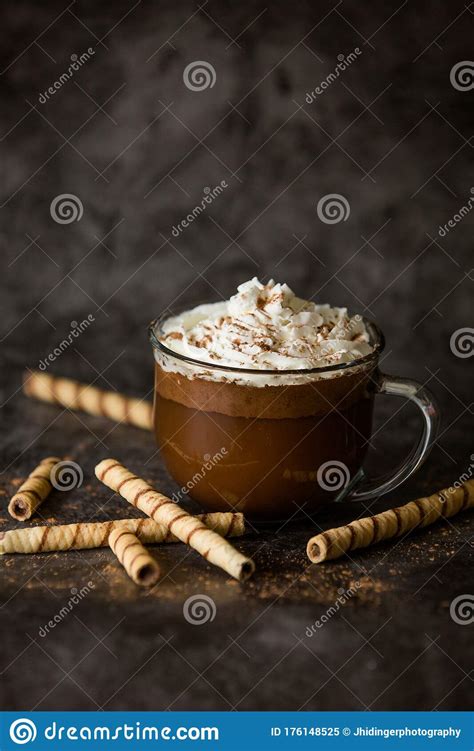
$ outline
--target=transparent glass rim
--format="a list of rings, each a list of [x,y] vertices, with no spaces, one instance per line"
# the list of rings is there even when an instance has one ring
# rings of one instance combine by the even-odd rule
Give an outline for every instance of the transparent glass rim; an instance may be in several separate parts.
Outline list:
[[[154,350],[158,350],[165,355],[194,366],[207,370],[243,374],[269,376],[301,375],[339,372],[370,364],[376,362],[385,346],[385,337],[380,328],[372,321],[364,317],[360,316],[369,334],[369,343],[373,346],[373,351],[365,356],[351,361],[328,366],[298,369],[265,369],[243,368],[227,365],[222,365],[196,359],[177,352],[166,346],[159,338],[163,324],[167,319],[187,310],[187,308],[175,313],[162,315],[151,321],[148,328],[149,338]]]

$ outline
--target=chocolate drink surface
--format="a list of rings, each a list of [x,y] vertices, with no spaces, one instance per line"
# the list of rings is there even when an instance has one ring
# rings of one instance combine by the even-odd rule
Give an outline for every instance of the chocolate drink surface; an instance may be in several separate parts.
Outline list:
[[[336,389],[326,380],[323,395],[312,386],[273,386],[263,390],[253,387],[194,380],[186,383],[182,376],[163,372],[157,363],[156,367],[155,424],[157,442],[169,471],[179,485],[188,489],[189,494],[205,508],[211,510],[237,509],[254,519],[282,519],[298,512],[299,508],[311,514],[336,494],[317,472],[322,465],[343,466],[348,480],[362,465],[370,438],[374,397],[371,391],[369,374],[339,377]],[[339,395],[343,386],[345,396]]]

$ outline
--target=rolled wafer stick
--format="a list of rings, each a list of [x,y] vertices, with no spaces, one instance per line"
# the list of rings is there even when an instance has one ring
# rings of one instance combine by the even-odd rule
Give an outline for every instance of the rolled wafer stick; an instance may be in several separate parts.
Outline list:
[[[53,487],[50,480],[51,471],[56,464],[62,460],[56,457],[49,457],[42,460],[38,466],[34,469],[9,502],[8,509],[9,514],[18,521],[25,521],[29,519],[35,511],[47,497],[51,491]]]
[[[180,542],[165,525],[159,524],[148,518],[125,519],[103,522],[79,523],[64,525],[40,526],[10,530],[0,533],[0,554],[10,554],[15,553],[28,554],[75,549],[87,549],[107,546],[110,534],[114,529],[127,530],[136,535],[143,544],[170,543]],[[243,535],[245,531],[244,516],[240,513],[220,512],[200,515],[198,518],[208,527],[224,537],[234,537]]]
[[[160,569],[156,560],[150,555],[137,537],[132,533],[126,530],[114,529],[110,535],[108,541],[111,548],[129,576],[137,585],[144,586],[153,586],[158,580],[160,576]]]
[[[447,518],[474,506],[474,480],[470,480],[461,485],[442,490],[428,497],[421,498],[404,505],[373,516],[356,520],[345,526],[328,530],[311,538],[307,545],[307,556],[314,563],[335,559],[353,550],[370,546],[379,542],[404,535],[415,529],[429,526],[441,518]]]
[[[35,371],[25,373],[23,388],[25,394],[43,401],[60,405],[70,409],[82,411],[97,416],[104,416],[112,420],[129,424],[147,430],[152,430],[152,406],[150,402],[129,397],[117,392],[102,390],[94,386],[80,383],[74,380],[56,377],[46,373]]]
[[[156,521],[165,525],[174,535],[201,554],[205,559],[224,570],[239,581],[249,578],[255,569],[254,562],[237,551],[229,542],[206,526],[202,521],[191,515],[170,499],[157,491],[145,481],[130,472],[115,459],[106,459],[95,466],[95,473],[99,480]]]

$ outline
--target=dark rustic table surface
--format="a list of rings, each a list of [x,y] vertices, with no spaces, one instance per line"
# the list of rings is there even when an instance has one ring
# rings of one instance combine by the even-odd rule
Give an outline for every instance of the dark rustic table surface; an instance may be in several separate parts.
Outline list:
[[[2,703],[3,708],[46,709],[397,709],[459,709],[467,706],[471,682],[467,658],[472,650],[472,629],[453,620],[449,609],[453,599],[472,590],[473,515],[468,513],[403,539],[318,566],[310,564],[305,553],[306,541],[315,531],[344,523],[367,512],[366,506],[346,502],[332,507],[317,518],[252,529],[236,545],[256,560],[257,572],[248,583],[239,584],[179,543],[154,548],[164,571],[163,579],[150,591],[142,591],[129,580],[109,549],[29,555],[10,555],[1,559]],[[112,455],[168,493],[174,488],[154,454],[151,433],[32,402],[17,394],[3,431],[11,443],[25,442],[25,432],[40,436],[8,472],[2,486],[2,530],[19,525],[7,519],[6,501],[38,457],[68,448],[84,472],[84,485],[70,493],[55,491],[40,510],[46,523],[120,518],[134,513],[130,506],[98,483],[93,474],[93,457]],[[444,475],[438,470],[436,453],[409,486],[370,506],[373,512],[450,484],[456,471]],[[198,624],[188,623],[183,612],[184,603],[192,594],[210,596],[214,619]],[[84,586],[84,593],[66,616],[60,612]],[[50,425],[47,437],[40,434],[45,425]]]
[[[6,511],[8,499],[41,457],[69,454],[85,472],[82,486],[70,493],[53,492],[31,523],[115,519],[134,511],[95,480],[93,466],[112,455],[168,493],[175,489],[147,432],[28,400],[21,392],[22,373],[50,356],[75,324],[92,315],[93,323],[53,362],[46,363],[49,372],[151,399],[152,357],[146,334],[147,322],[170,307],[228,298],[239,284],[255,275],[287,282],[300,296],[347,307],[378,321],[388,340],[382,368],[428,384],[442,410],[440,435],[428,461],[407,484],[369,505],[370,513],[434,492],[473,472],[472,330],[472,212],[459,213],[472,194],[472,87],[451,75],[458,63],[472,59],[472,7],[461,1],[437,4],[345,1],[208,3],[118,0],[113,3],[19,0],[0,9],[1,305],[0,530],[15,526]],[[452,617],[452,601],[462,595],[472,610],[473,513],[467,513],[391,544],[383,544],[323,566],[311,565],[305,555],[306,540],[315,532],[368,513],[362,504],[342,503],[317,517],[253,530],[235,544],[256,559],[257,570],[251,581],[240,585],[179,544],[156,547],[165,576],[150,593],[136,588],[107,549],[27,556],[13,555],[0,558],[0,706],[5,709],[439,709],[472,708],[472,624]],[[379,398],[369,472],[392,468],[408,451],[420,426],[412,408],[387,398]],[[199,626],[187,622],[182,609],[190,595],[210,596],[215,605],[215,618]],[[214,68],[215,83],[193,92],[182,78],[187,64],[202,60]],[[344,222],[326,223],[317,215],[319,200],[335,193],[351,208]],[[223,179],[229,187],[178,237],[172,229]],[[54,217],[54,201],[71,193],[78,209],[75,220],[63,223]],[[60,77],[91,45],[94,52],[65,83]],[[353,51],[353,62],[334,80],[336,62]],[[468,336],[462,351],[451,337],[460,331]],[[77,590],[86,594],[64,615]],[[335,608],[342,591],[356,591]],[[60,83],[48,100],[41,94]]]

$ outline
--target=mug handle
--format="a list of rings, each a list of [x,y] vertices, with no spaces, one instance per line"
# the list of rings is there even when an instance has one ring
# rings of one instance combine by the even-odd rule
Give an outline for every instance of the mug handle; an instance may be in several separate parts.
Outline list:
[[[423,463],[431,450],[436,438],[439,420],[439,409],[430,391],[416,381],[406,378],[388,375],[378,372],[375,382],[376,393],[396,396],[405,398],[415,403],[422,413],[423,421],[421,436],[404,462],[393,471],[378,478],[367,478],[362,468],[345,489],[344,497],[351,500],[366,501],[384,494],[396,488],[408,479]]]

